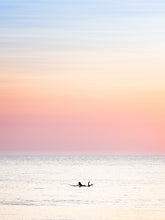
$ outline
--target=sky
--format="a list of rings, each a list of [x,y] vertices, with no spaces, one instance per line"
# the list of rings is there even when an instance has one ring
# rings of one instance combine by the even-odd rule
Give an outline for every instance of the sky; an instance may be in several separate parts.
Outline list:
[[[165,65],[164,61],[165,53],[165,2],[160,0],[34,0],[6,0],[0,2],[0,154],[108,154],[165,154]]]

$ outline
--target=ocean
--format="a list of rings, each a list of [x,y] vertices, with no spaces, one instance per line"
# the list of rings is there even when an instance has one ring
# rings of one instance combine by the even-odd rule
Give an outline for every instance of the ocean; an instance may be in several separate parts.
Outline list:
[[[165,156],[79,156],[45,156],[0,156],[0,219],[3,220],[165,220]],[[83,185],[89,182],[94,185],[90,187],[72,187],[80,181]]]

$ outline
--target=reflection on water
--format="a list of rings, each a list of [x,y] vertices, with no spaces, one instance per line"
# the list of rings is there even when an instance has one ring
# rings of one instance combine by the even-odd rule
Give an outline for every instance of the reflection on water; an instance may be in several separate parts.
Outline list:
[[[0,219],[7,220],[61,220],[75,220],[79,219],[90,220],[109,219],[114,220],[143,219],[147,220],[152,219],[160,220],[165,219],[165,186],[164,182],[165,178],[165,156],[7,156],[0,156]],[[85,185],[90,181],[95,185],[91,187],[76,187],[70,186],[78,183],[79,180]]]

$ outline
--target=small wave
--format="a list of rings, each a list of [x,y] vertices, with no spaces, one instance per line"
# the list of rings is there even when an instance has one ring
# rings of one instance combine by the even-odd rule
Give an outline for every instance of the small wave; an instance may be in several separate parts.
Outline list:
[[[0,201],[0,205],[9,206],[57,206],[57,205],[59,206],[69,204],[78,204],[76,205],[83,204],[89,204],[94,203],[94,201],[84,200],[62,200],[49,199],[45,200],[37,200],[39,201],[33,200],[13,201]]]
[[[34,189],[41,190],[39,189],[44,189],[46,188],[35,187],[37,188],[32,188]]]
[[[7,205],[16,206],[38,206],[40,205],[35,202],[36,201],[31,200],[28,200],[24,201],[0,201],[0,205],[4,205],[9,206]]]

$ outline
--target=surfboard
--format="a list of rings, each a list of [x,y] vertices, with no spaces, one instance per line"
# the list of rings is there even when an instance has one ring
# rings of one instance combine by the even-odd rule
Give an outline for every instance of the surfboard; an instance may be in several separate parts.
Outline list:
[[[70,183],[70,186],[77,187],[89,187],[93,186],[93,184],[89,185],[90,186],[86,185],[81,185],[83,186],[75,185],[71,185]]]

